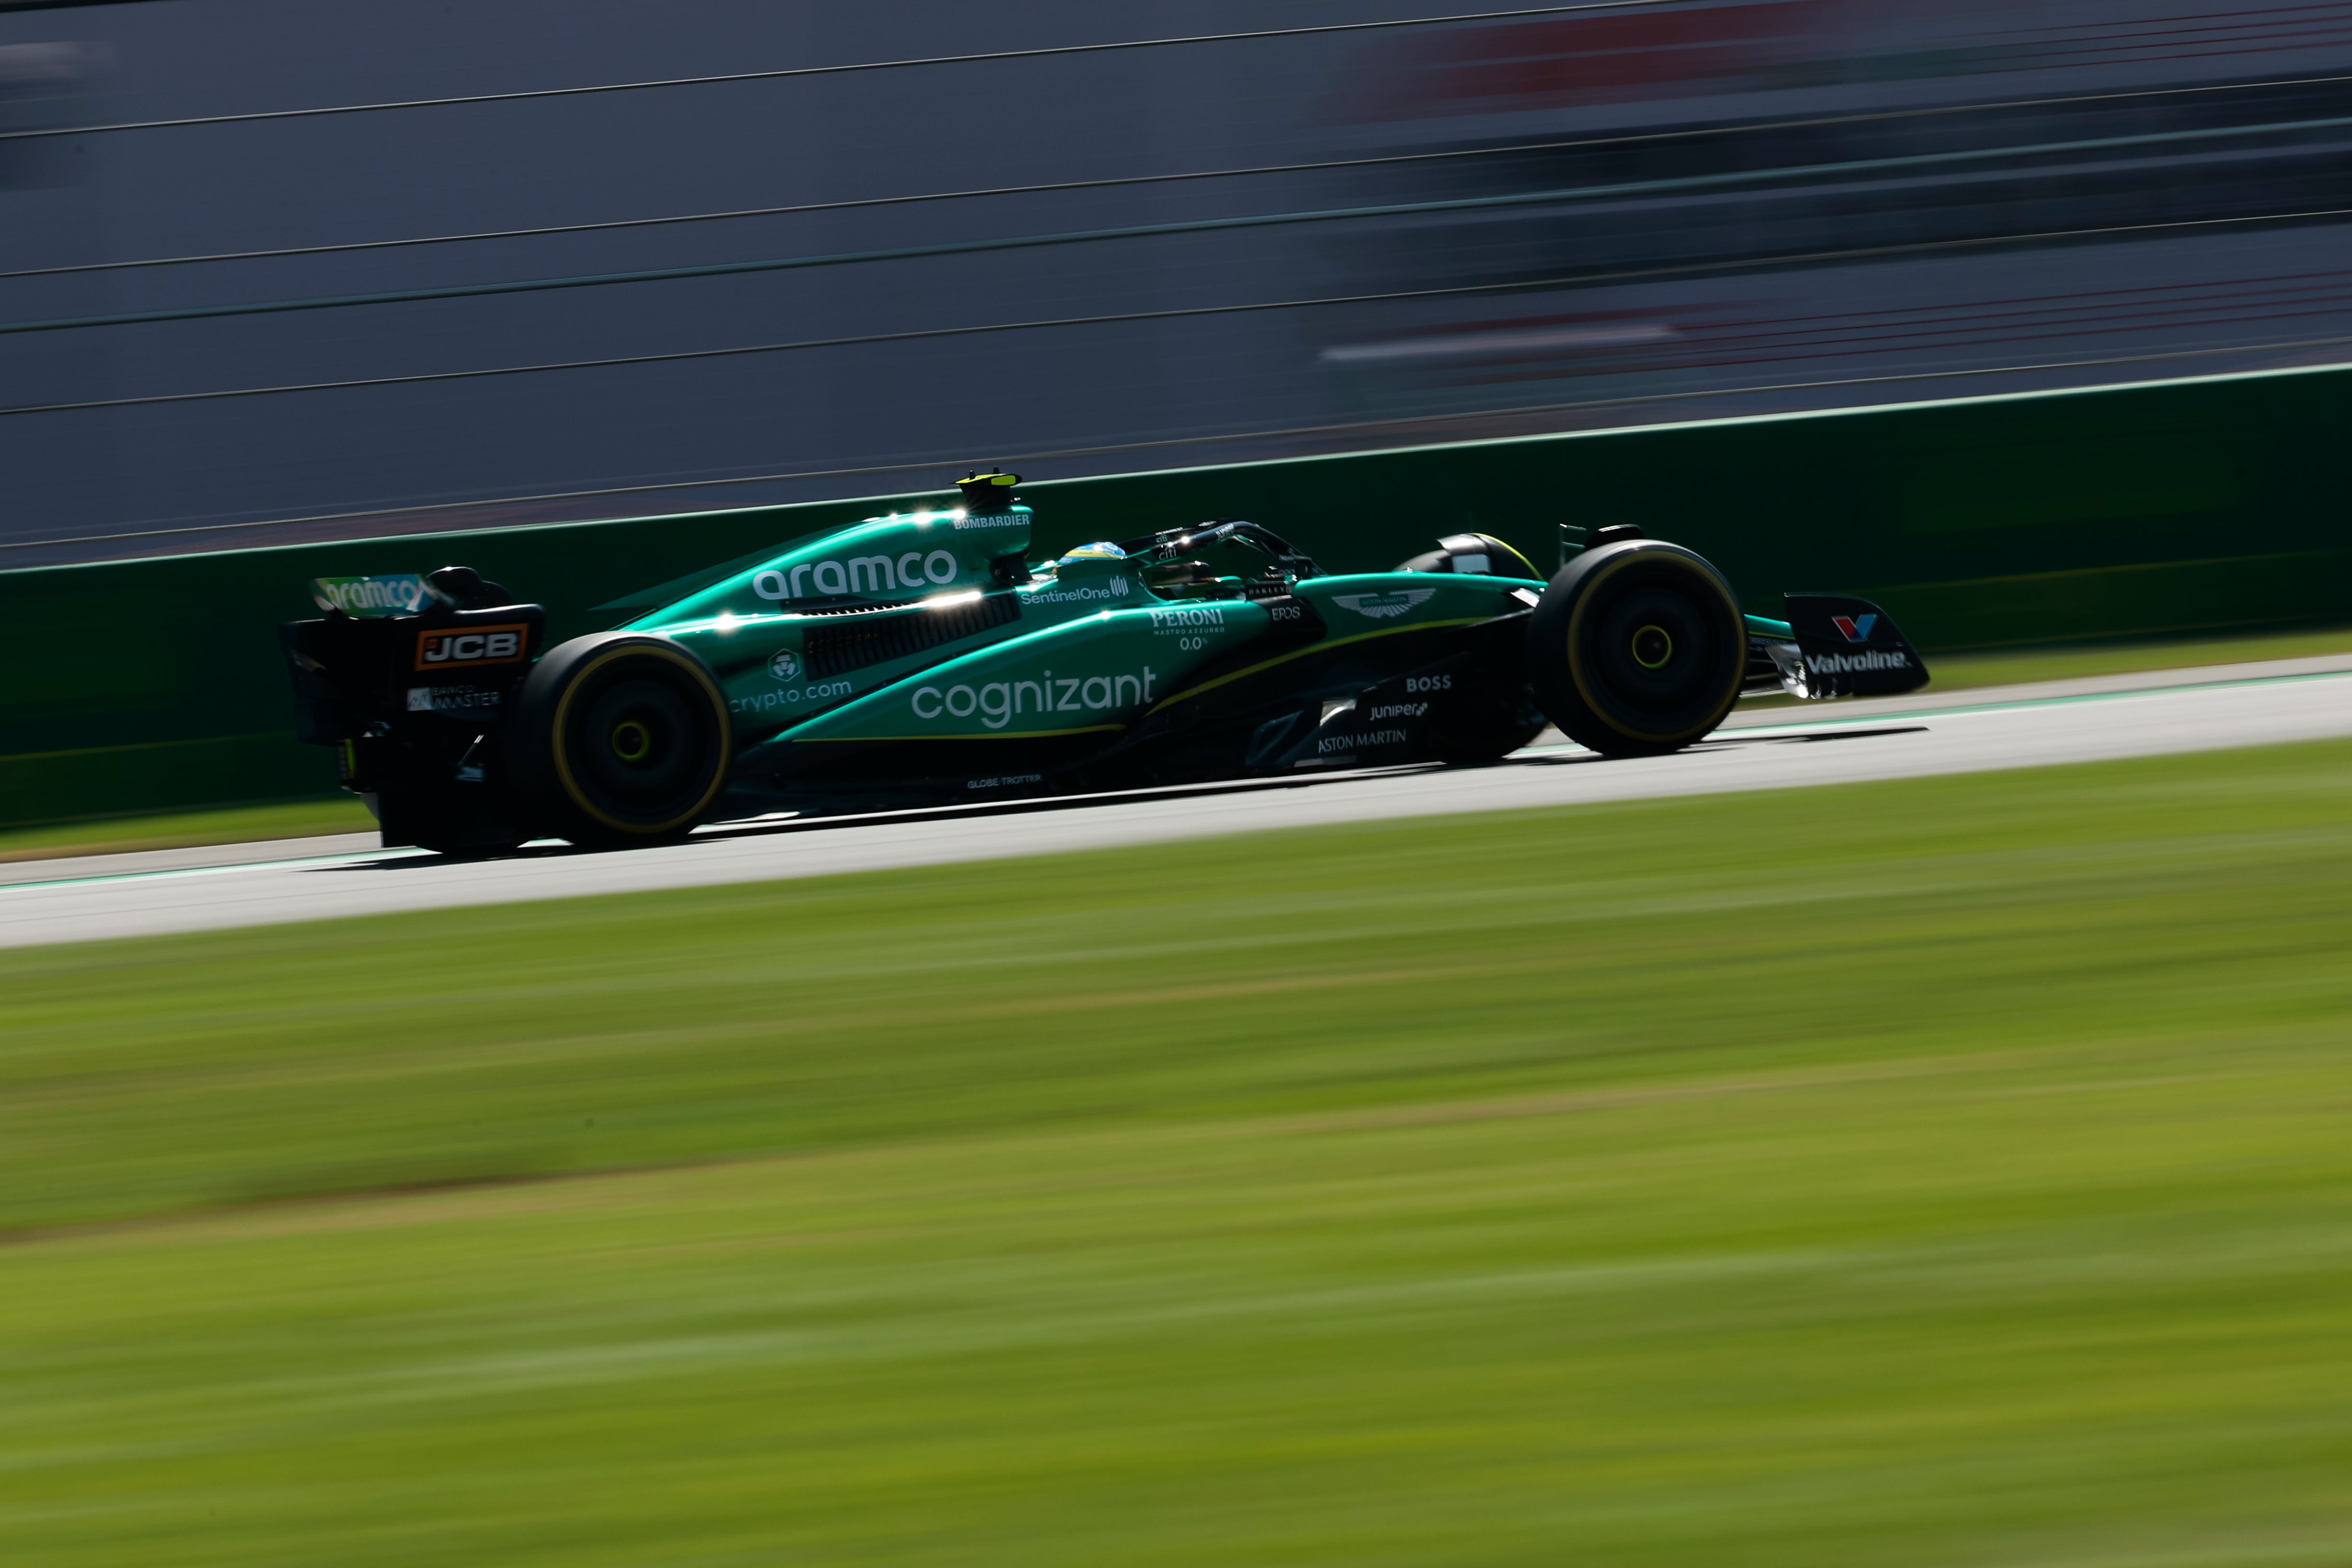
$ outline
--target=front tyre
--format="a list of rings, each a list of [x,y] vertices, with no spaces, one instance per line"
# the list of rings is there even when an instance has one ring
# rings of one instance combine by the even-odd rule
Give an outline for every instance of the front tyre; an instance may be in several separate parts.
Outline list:
[[[1738,696],[1746,660],[1746,631],[1735,595],[1718,573],[1696,552],[1663,542],[1643,540],[1601,547],[1576,557],[1553,578],[1529,620],[1528,675],[1547,715],[1570,738],[1603,755],[1654,755],[1673,752],[1705,737],[1723,721]]]
[[[703,818],[725,784],[731,733],[725,698],[710,670],[691,652],[668,639],[646,634],[607,633],[566,642],[540,659],[517,693],[506,733],[507,759],[518,785],[538,818],[573,843],[600,846],[643,844],[682,837]]]

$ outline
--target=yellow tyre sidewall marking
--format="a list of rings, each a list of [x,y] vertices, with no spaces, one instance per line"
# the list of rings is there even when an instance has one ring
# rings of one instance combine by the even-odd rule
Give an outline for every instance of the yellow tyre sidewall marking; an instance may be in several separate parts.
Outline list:
[[[1575,656],[1587,609],[1593,602],[1601,585],[1620,570],[1637,563],[1673,563],[1676,569],[1696,574],[1713,588],[1718,585],[1680,555],[1654,551],[1633,551],[1602,565],[1581,586],[1566,631],[1570,671],[1579,695],[1589,712],[1628,739],[1659,744],[1680,745],[1709,732],[1720,720],[1720,715],[1673,735],[1652,734],[1628,729],[1609,708],[1597,700],[1586,680],[1581,660]],[[1729,697],[1736,700],[1738,683],[1744,672],[1744,660],[1733,663]],[[1735,607],[1732,613],[1732,629],[1745,637]]]
[[[723,698],[698,664],[680,650],[654,644],[627,644],[599,652],[572,674],[553,715],[551,750],[559,782],[574,805],[601,825],[616,831],[649,837],[667,832],[699,816],[718,795],[728,774],[723,751],[730,726]],[[617,658],[643,656],[665,659],[685,670],[697,689],[711,702],[722,746],[721,763],[703,795],[686,811],[662,824],[651,825],[618,821],[599,809],[580,788],[570,766],[565,742],[572,702],[594,671]]]

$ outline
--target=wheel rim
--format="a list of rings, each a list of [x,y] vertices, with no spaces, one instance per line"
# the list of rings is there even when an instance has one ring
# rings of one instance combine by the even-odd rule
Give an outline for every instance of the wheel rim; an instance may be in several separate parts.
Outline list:
[[[1588,703],[1618,731],[1646,742],[1676,743],[1712,726],[1736,692],[1744,649],[1732,606],[1714,578],[1677,556],[1660,552],[1614,562],[1590,587],[1568,629],[1571,666]]]
[[[690,823],[701,814],[722,782],[727,748],[725,714],[695,666],[664,649],[619,649],[582,671],[562,704],[557,722],[558,774],[573,803],[602,826],[633,835],[658,835]]]

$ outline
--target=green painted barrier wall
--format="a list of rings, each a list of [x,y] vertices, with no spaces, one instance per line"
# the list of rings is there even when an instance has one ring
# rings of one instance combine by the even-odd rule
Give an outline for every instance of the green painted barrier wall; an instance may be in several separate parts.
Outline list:
[[[1846,588],[1880,600],[1927,652],[2352,621],[2352,551],[2342,474],[2352,411],[2352,373],[2335,370],[2072,395],[1601,434],[1025,486],[1045,548],[1240,515],[1275,527],[1336,568],[1386,568],[1445,532],[1474,529],[1503,535],[1549,565],[1554,524],[1633,521],[1708,554],[1761,609],[1784,588]],[[0,826],[313,793],[332,787],[328,753],[294,744],[274,625],[314,613],[302,588],[310,576],[468,565],[550,606],[555,638],[610,626],[626,612],[601,605],[778,542],[887,508],[869,500],[0,573],[0,619],[15,654],[0,711]]]

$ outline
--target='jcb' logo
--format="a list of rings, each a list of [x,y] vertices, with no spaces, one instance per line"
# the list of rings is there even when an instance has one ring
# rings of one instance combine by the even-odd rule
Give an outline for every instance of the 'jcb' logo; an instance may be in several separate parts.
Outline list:
[[[421,671],[455,665],[475,666],[522,661],[526,625],[517,624],[420,631],[415,668]]]

